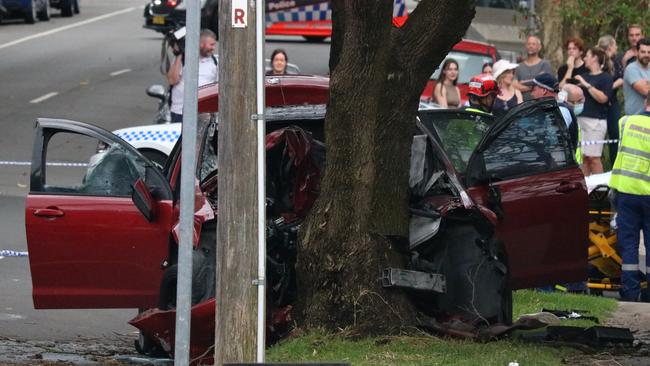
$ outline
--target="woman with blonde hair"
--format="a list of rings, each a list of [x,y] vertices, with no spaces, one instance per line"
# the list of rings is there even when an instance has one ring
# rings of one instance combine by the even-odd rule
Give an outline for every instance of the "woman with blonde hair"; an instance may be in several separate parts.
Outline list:
[[[518,66],[518,65],[503,59],[493,64],[493,72],[494,76],[497,81],[498,87],[500,92],[495,101],[493,109],[493,114],[497,116],[505,114],[509,110],[513,108],[517,105],[523,102],[523,96],[521,92],[513,86],[514,71]]]
[[[433,100],[438,104],[444,108],[459,108],[461,105],[460,89],[456,86],[458,78],[459,70],[458,62],[450,58],[443,63],[441,72],[435,87],[433,95]]]
[[[612,92],[610,97],[608,114],[607,119],[607,134],[610,139],[619,139],[619,131],[618,122],[621,113],[619,103],[617,97],[617,90],[623,86],[624,80],[624,69],[619,59],[617,59],[617,43],[613,36],[609,35],[604,35],[598,39],[598,47],[604,51],[608,57],[613,81]],[[609,156],[612,165],[616,158],[618,149],[617,149],[616,145],[609,145]]]

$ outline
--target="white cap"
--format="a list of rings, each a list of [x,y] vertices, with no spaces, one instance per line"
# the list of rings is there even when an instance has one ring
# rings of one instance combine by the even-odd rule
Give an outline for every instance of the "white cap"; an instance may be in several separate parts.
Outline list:
[[[507,60],[503,59],[497,61],[497,62],[493,64],[493,75],[496,80],[499,76],[506,71],[516,69],[518,66],[518,64],[512,63]]]

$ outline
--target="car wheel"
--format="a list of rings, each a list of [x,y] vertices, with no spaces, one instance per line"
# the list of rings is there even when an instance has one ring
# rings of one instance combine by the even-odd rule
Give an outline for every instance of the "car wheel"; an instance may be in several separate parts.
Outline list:
[[[49,0],[45,0],[44,3],[43,9],[38,13],[38,18],[43,21],[49,21],[50,19],[50,4]]]
[[[139,150],[139,152],[154,163],[158,168],[162,170],[163,169],[168,158],[165,154],[159,151],[150,149],[141,149],[143,150]]]
[[[483,238],[472,224],[450,224],[441,238],[444,248],[440,250],[435,261],[440,265],[441,271],[447,278],[447,293],[437,296],[437,310],[453,315],[459,315],[470,323],[488,325],[497,323],[512,324],[512,293],[508,284],[509,273],[507,260],[502,243],[494,238],[487,240]]]
[[[314,43],[320,43],[324,41],[327,37],[321,36],[304,36],[307,42]]]
[[[61,14],[62,17],[71,17],[73,14],[73,0],[61,0],[60,6]]]
[[[213,235],[205,235],[206,230],[202,230],[201,239],[199,245],[199,249],[193,251],[192,256],[192,285],[191,304],[194,305],[214,296],[215,286],[215,268],[216,260],[212,252],[209,248],[209,242],[216,242],[216,226],[207,225],[215,231]],[[160,287],[158,308],[162,310],[168,310],[176,308],[176,304],[178,269],[178,265],[174,264],[166,269],[163,275]]]
[[[36,7],[35,0],[29,0],[29,5],[27,9],[25,9],[24,18],[25,22],[29,24],[33,24],[36,22],[37,16],[37,11]]]
[[[73,10],[74,14],[80,14],[80,10],[79,3],[80,0],[74,0],[73,5]]]

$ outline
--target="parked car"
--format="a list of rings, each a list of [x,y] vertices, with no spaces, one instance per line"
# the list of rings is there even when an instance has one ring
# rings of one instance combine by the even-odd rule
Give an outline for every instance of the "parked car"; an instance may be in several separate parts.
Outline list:
[[[496,61],[497,53],[495,46],[487,43],[464,39],[455,45],[431,76],[420,97],[425,100],[430,100],[445,60],[450,58],[456,60],[459,66],[459,72],[457,84],[460,90],[462,104],[468,100],[467,94],[469,81],[471,77],[482,73],[482,68],[484,64],[488,62],[493,63]]]
[[[23,18],[26,23],[33,24],[38,20],[47,21],[50,19],[48,0],[2,0],[0,3],[0,19]]]
[[[70,17],[74,14],[80,14],[80,8],[79,4],[80,0],[50,0],[50,6],[54,8],[59,9],[62,17]]]
[[[152,0],[145,5],[143,16],[145,20],[144,28],[151,29],[162,33],[166,33],[172,30],[177,29],[185,25],[186,11],[186,3],[182,0]],[[218,14],[217,10],[218,4],[218,0],[201,0],[200,4],[201,6],[201,28],[207,28],[218,34]]]
[[[385,287],[404,288],[419,308],[428,314],[457,314],[468,321],[511,322],[512,289],[587,279],[587,196],[584,179],[573,157],[569,136],[555,100],[547,99],[522,103],[497,122],[487,115],[464,111],[422,109],[411,148],[411,232],[407,249],[413,259],[407,268],[385,268],[382,273]],[[162,170],[127,142],[101,128],[78,122],[48,119],[37,120],[29,192],[26,202],[26,227],[35,308],[129,308],[150,309],[129,322],[143,332],[137,347],[147,353],[158,347],[173,353],[179,179],[181,150],[178,141]],[[293,264],[298,251],[297,230],[316,198],[324,159],[323,126],[329,91],[327,78],[288,76],[267,84],[267,172],[269,253],[269,339],[282,335],[288,327],[290,306],[296,294]],[[218,130],[215,117],[201,127],[197,177],[201,184],[196,193],[195,231],[199,239],[194,254],[191,358],[202,356],[213,343],[215,311],[213,278],[215,258],[216,157],[214,137]],[[97,139],[108,147],[96,161],[73,173],[65,164],[47,164],[96,154]],[[217,85],[199,90],[199,112],[218,112]],[[406,275],[423,281],[401,281]],[[72,156],[65,144],[74,146]]]

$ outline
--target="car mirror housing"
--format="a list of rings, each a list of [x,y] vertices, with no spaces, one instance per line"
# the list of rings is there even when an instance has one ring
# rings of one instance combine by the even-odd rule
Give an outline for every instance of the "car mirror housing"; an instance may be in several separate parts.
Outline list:
[[[138,209],[149,222],[153,221],[155,214],[155,202],[153,197],[148,187],[142,178],[139,178],[133,185],[133,189],[131,198],[133,202]]]
[[[156,84],[150,86],[146,89],[146,93],[147,95],[161,100],[165,100],[165,96],[166,92],[165,88],[162,85]]]

